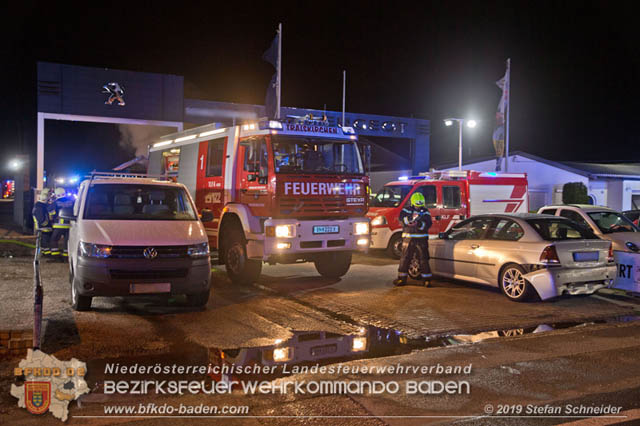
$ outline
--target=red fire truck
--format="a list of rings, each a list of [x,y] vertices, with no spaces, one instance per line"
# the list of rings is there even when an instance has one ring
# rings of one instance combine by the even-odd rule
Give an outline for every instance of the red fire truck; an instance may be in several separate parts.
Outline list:
[[[439,233],[447,230],[457,222],[473,215],[489,213],[528,213],[528,186],[526,173],[502,173],[467,171],[443,171],[425,173],[386,184],[371,202],[368,216],[372,219],[371,248],[386,249],[391,256],[399,258],[401,253],[401,235],[402,227],[398,219],[400,211],[409,201],[411,194],[418,191],[423,194],[432,217],[433,224],[429,231],[430,236],[436,237]]]
[[[263,262],[282,263],[313,262],[320,275],[335,278],[344,275],[350,267],[352,251],[367,251],[370,237],[369,221],[366,215],[368,204],[367,192],[369,181],[365,173],[366,150],[358,146],[355,131],[348,127],[331,127],[325,122],[297,118],[283,121],[267,120],[219,129],[212,124],[165,136],[149,148],[149,173],[174,176],[190,190],[199,210],[210,209],[216,218],[205,225],[211,248],[218,251],[219,261],[225,264],[228,275],[236,283],[250,283],[258,280]]]

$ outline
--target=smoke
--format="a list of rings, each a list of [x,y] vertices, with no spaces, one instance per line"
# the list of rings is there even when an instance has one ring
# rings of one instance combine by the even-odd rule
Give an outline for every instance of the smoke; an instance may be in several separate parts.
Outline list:
[[[119,145],[126,150],[135,151],[135,156],[147,155],[148,145],[152,143],[164,135],[178,131],[173,127],[165,127],[146,125],[118,124],[118,128],[120,135]]]

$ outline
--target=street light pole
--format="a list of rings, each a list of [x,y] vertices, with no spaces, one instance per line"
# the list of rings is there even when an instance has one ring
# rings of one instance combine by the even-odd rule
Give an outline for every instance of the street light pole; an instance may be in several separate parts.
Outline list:
[[[460,120],[458,120],[459,130],[459,154],[458,152],[459,161],[458,170],[462,171],[462,153],[463,149],[462,142],[462,131],[464,118]]]

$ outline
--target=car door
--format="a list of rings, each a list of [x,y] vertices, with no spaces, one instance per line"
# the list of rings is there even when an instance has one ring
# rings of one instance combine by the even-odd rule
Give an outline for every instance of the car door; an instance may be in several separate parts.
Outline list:
[[[496,287],[500,268],[505,263],[504,260],[509,254],[519,249],[519,245],[518,241],[524,236],[524,230],[516,221],[504,218],[497,218],[490,227],[485,236],[480,243],[478,248],[474,250],[475,261],[477,266],[476,275],[478,279]]]
[[[477,268],[477,258],[474,252],[481,247],[482,241],[493,219],[491,218],[481,217],[466,220],[456,225],[449,231],[443,234],[444,238],[436,243],[433,264],[434,272],[447,276],[475,281],[478,281],[475,276]]]
[[[459,221],[464,213],[464,209],[462,207],[462,198],[464,181],[458,182],[450,182],[442,183],[441,190],[440,217],[440,232],[445,232],[452,226]]]
[[[263,137],[258,138],[252,138],[241,142],[238,153],[243,166],[238,168],[238,175],[237,180],[240,189],[237,199],[242,203],[248,206],[254,216],[268,216],[271,214],[270,207],[270,198],[268,190],[268,184],[269,168],[267,143]]]

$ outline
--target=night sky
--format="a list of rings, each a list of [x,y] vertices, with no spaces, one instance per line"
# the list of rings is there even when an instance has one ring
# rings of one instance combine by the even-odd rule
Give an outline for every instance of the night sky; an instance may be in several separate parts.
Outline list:
[[[314,2],[278,3],[224,2],[239,5],[235,8],[221,7],[222,2],[109,2],[107,7],[88,3],[47,2],[5,6],[1,50],[3,93],[0,97],[0,175],[12,153],[35,152],[36,60],[181,75],[185,77],[185,97],[260,104],[274,69],[260,58],[272,41],[278,21],[283,23],[283,106],[341,109],[341,70],[347,69],[347,107],[348,111],[420,117],[432,120],[431,156],[433,165],[457,159],[457,131],[443,126],[442,118],[453,116],[481,119],[480,127],[465,133],[465,157],[492,154],[491,136],[500,92],[494,82],[504,75],[506,58],[512,58],[511,150],[522,150],[554,160],[640,161],[640,153],[633,149],[640,129],[637,76],[640,58],[636,19],[629,2],[489,2]],[[47,170],[72,171],[79,162],[96,169],[110,168],[135,154],[119,144],[120,135],[116,127],[64,123],[47,126]]]

